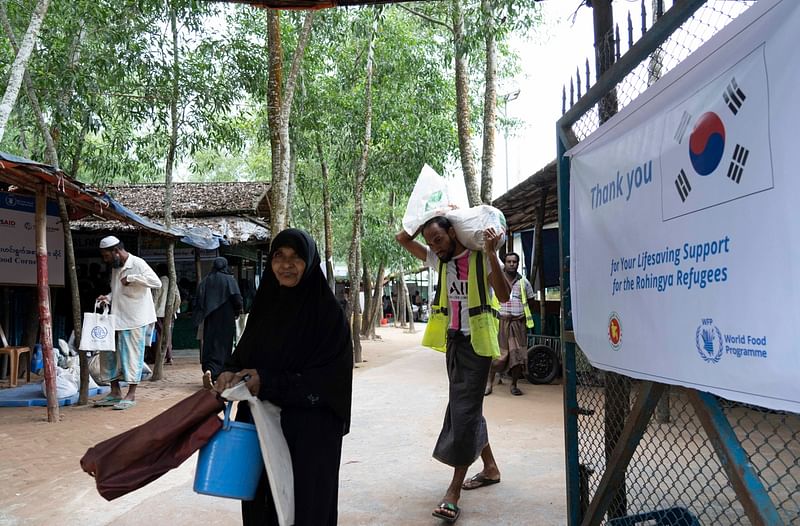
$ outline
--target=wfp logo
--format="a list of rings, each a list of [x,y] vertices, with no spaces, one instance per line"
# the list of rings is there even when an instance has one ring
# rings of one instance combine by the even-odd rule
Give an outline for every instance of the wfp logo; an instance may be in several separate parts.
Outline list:
[[[714,324],[712,319],[708,318],[702,320],[696,331],[696,347],[698,352],[703,360],[708,363],[718,363],[722,357],[723,351],[723,338],[721,332]]]
[[[613,350],[616,351],[620,350],[622,343],[622,328],[619,315],[615,312],[611,312],[609,319],[607,333],[609,342]]]
[[[723,204],[773,187],[771,159],[769,141],[769,95],[767,89],[767,75],[763,45],[742,59],[728,70],[698,89],[687,98],[669,111],[664,122],[665,128],[661,147],[663,220],[667,220]]]
[[[102,340],[106,338],[108,334],[107,328],[100,326],[94,326],[91,331],[91,335],[94,339],[98,340]]]

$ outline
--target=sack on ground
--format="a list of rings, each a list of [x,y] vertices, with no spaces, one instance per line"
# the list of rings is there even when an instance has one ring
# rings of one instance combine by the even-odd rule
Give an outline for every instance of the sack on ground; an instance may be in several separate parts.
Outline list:
[[[84,313],[84,317],[81,335],[81,340],[79,349],[85,351],[115,351],[115,320],[114,315],[108,313],[108,305],[104,304],[102,313],[92,312]],[[100,304],[95,302],[95,311]]]
[[[472,208],[451,210],[446,213],[445,217],[450,220],[456,232],[456,236],[463,246],[471,250],[484,250],[484,231],[490,227],[503,234],[498,247],[505,243],[505,235],[507,231],[507,225],[506,220],[502,212],[496,208],[488,205],[480,205]]]
[[[404,230],[410,235],[414,235],[423,224],[433,217],[443,215],[454,206],[448,194],[447,181],[426,164],[422,169],[408,202],[402,222]]]
[[[55,379],[56,383],[56,397],[59,399],[70,397],[78,393],[79,389],[79,379],[77,384],[75,381],[73,371],[56,367],[56,375]],[[44,396],[47,396],[45,381],[41,381],[41,389]]]

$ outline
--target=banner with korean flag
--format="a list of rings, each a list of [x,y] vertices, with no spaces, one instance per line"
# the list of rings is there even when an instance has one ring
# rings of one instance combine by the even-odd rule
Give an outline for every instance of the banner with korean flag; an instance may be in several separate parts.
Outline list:
[[[775,409],[800,412],[800,351],[796,351],[800,324],[800,215],[797,205],[800,196],[800,149],[797,138],[800,125],[800,68],[795,67],[800,29],[800,3],[793,0],[760,0],[570,152],[571,287],[575,336],[580,347],[595,367],[639,378],[695,388],[731,399]]]

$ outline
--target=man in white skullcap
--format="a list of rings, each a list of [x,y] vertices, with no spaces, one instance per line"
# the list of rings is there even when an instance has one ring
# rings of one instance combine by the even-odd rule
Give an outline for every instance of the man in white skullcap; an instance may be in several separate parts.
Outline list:
[[[135,392],[142,375],[148,327],[156,321],[156,313],[150,289],[156,289],[162,286],[160,279],[148,264],[142,259],[127,252],[122,242],[114,236],[107,236],[101,240],[99,247],[103,261],[112,267],[110,282],[111,293],[106,296],[98,296],[97,301],[110,304],[115,318],[117,352],[101,352],[100,357],[101,375],[111,383],[111,391],[108,396],[95,402],[95,406],[108,407],[119,410],[127,409],[135,405]],[[121,380],[127,382],[129,386],[127,394],[123,397],[120,385]]]

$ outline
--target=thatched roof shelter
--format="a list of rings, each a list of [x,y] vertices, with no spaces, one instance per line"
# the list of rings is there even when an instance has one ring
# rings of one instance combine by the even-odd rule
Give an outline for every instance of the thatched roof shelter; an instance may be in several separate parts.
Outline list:
[[[223,182],[219,183],[174,183],[172,196],[173,228],[183,231],[193,238],[192,245],[212,248],[212,238],[219,238],[224,244],[264,244],[270,240],[269,224],[270,210],[268,196],[269,182]],[[164,206],[165,188],[163,184],[112,185],[107,190],[110,195],[141,216],[160,221],[164,221]],[[72,225],[78,230],[92,231],[105,230],[125,231],[136,230],[134,226],[119,223],[80,221]]]
[[[93,222],[115,221],[125,225],[133,225],[165,237],[181,237],[179,232],[167,230],[163,225],[138,217],[106,193],[93,188],[69,176],[60,170],[45,164],[0,152],[0,188],[34,194],[38,189],[43,188],[49,199],[54,201],[61,197],[65,199],[70,219],[94,217]]]
[[[188,182],[184,183],[173,183],[172,206],[173,218],[206,217],[227,215],[252,216],[269,219],[270,209],[267,194],[270,186],[268,182],[241,182],[195,183]],[[110,195],[130,208],[145,216],[152,218],[164,216],[165,184],[112,185],[106,190]]]

